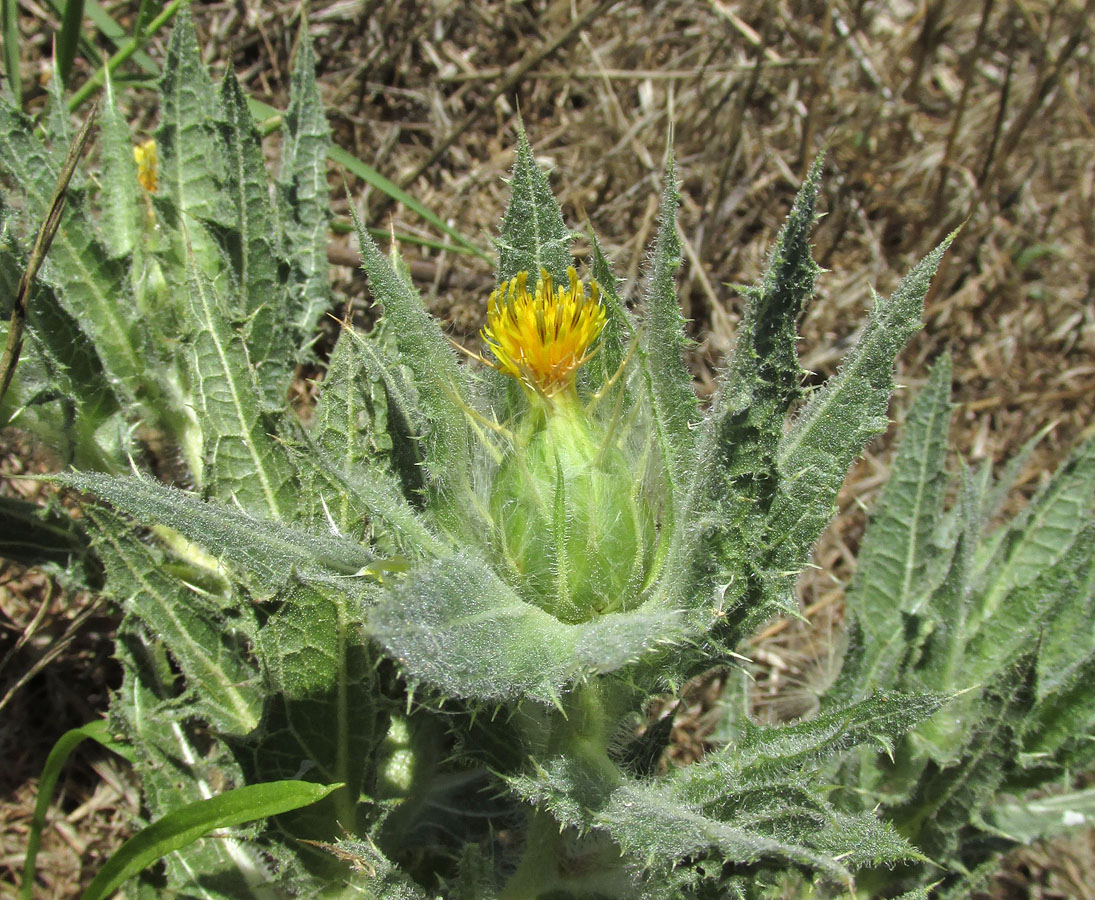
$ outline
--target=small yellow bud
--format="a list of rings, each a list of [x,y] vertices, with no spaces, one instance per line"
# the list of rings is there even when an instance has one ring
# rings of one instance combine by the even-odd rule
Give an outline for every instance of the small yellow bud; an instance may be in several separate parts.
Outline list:
[[[144,189],[150,193],[156,193],[158,186],[157,155],[157,146],[153,138],[133,147],[134,158],[138,168],[138,180]]]

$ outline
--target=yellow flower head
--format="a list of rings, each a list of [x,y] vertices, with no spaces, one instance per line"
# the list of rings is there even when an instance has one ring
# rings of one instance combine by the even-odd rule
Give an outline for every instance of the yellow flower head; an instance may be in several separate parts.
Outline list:
[[[138,180],[144,189],[151,193],[156,193],[158,186],[157,159],[157,145],[153,138],[133,147],[134,158],[138,168]]]
[[[543,269],[531,295],[527,286],[528,272],[521,272],[498,287],[490,296],[487,325],[481,334],[497,361],[495,368],[514,377],[543,396],[551,396],[572,384],[576,370],[591,357],[590,348],[604,327],[605,311],[600,302],[599,289],[595,281],[590,284],[590,299],[585,296],[585,288],[573,268],[568,268],[569,287],[555,286],[550,275]]]

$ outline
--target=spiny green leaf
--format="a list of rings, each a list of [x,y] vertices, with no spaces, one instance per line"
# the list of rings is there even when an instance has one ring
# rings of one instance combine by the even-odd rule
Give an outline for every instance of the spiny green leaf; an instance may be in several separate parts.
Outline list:
[[[715,467],[720,475],[734,479],[736,489],[758,495],[757,482],[771,481],[774,474],[775,454],[789,408],[801,393],[800,383],[803,376],[796,351],[797,324],[813,293],[815,276],[820,270],[811,257],[809,237],[816,218],[815,207],[823,160],[820,156],[814,163],[777,238],[762,283],[746,291],[748,304],[731,361],[720,377],[711,412],[706,421],[700,471]]]
[[[888,823],[880,820],[872,813],[849,814],[834,810],[824,821],[824,826],[811,834],[809,843],[811,847],[830,856],[853,871],[865,867],[893,866],[898,864],[927,859]]]
[[[1031,583],[1066,554],[1090,521],[1095,503],[1095,436],[1085,441],[1037,494],[1011,525],[991,556],[980,560],[977,616],[989,618],[1014,590]]]
[[[262,737],[254,744],[251,770],[259,781],[292,776],[300,770],[302,759],[311,761],[310,780],[342,782],[347,788],[332,797],[333,813],[320,807],[294,816],[294,836],[327,841],[355,828],[356,800],[370,782],[375,766],[375,749],[385,733],[386,711],[378,701],[379,689],[374,656],[360,627],[365,618],[366,595],[351,583],[330,581],[295,585],[274,600],[277,608],[260,632],[257,651],[263,661],[269,686]]]
[[[659,230],[654,242],[651,265],[644,293],[643,330],[639,350],[647,395],[651,405],[657,442],[664,459],[671,490],[677,504],[694,462],[694,440],[692,429],[700,417],[690,375],[683,362],[683,352],[687,344],[676,294],[675,275],[681,264],[681,247],[676,228],[676,210],[678,202],[678,185],[672,156],[666,165],[665,182],[659,216]]]
[[[391,586],[371,613],[368,628],[413,679],[422,681],[449,695],[500,701],[525,696],[544,702],[553,702],[568,683],[590,674],[612,672],[683,636],[679,619],[672,611],[639,609],[632,612],[614,613],[580,625],[564,624],[540,608],[524,601],[485,564],[472,557],[451,557],[418,567],[404,580]]]
[[[522,799],[546,810],[563,826],[587,833],[594,825],[594,814],[605,805],[613,792],[619,785],[619,774],[603,766],[595,767],[578,758],[558,756],[543,762],[535,761],[533,772],[507,777],[507,785]]]
[[[129,399],[153,386],[154,374],[149,372],[149,355],[137,328],[138,313],[125,270],[96,239],[95,230],[78,197],[71,197],[40,275],[43,280],[53,286],[64,309],[92,341],[113,389]],[[48,153],[33,136],[33,123],[0,99],[0,168],[9,172],[24,191],[24,214],[35,227],[47,214],[58,172]]]
[[[383,468],[390,471],[401,482],[403,495],[418,502],[424,497],[426,490],[423,453],[419,438],[427,429],[427,413],[420,403],[419,392],[411,382],[412,374],[409,368],[400,362],[383,320],[367,337],[347,330],[352,355],[357,367],[356,377],[364,382],[361,389],[367,389],[375,407],[384,409],[383,433],[378,421],[372,431],[378,450],[383,450]]]
[[[358,340],[349,327],[343,327],[331,354],[317,407],[315,435],[320,446],[347,471],[377,463],[384,452],[390,449],[391,440],[386,431],[387,410],[383,390],[378,396],[368,389],[372,379],[362,375],[363,365],[356,345]]]
[[[225,155],[213,127],[218,98],[200,55],[189,7],[184,5],[178,13],[169,43],[160,86],[160,124],[155,134],[158,158],[159,187],[154,200],[165,233],[171,237],[175,259],[178,264],[193,258],[198,271],[214,279],[222,266],[221,253],[206,228],[207,224],[228,225],[224,196],[221,191],[226,176]]]
[[[351,480],[377,481],[379,491],[389,503],[398,503],[402,500],[397,482],[390,475],[391,436],[388,431],[388,403],[384,383],[366,371],[357,345],[362,339],[345,326],[332,352],[317,406],[313,434],[318,446],[314,450],[304,449],[294,462],[312,472],[317,480],[330,483],[334,491],[320,494],[325,517],[345,534],[362,527],[369,514],[369,507],[349,484]],[[324,456],[320,461],[316,450]]]
[[[1085,655],[1092,645],[1084,642],[1083,629],[1061,633],[1063,612],[1070,606],[1091,607],[1095,585],[1095,530],[1090,525],[1072,545],[1070,552],[1045,569],[1036,580],[1010,593],[1007,600],[989,617],[982,621],[976,635],[967,646],[963,673],[972,683],[985,682],[990,674],[1008,665],[1039,642],[1046,631],[1056,633],[1072,644],[1072,660]],[[1042,668],[1044,689],[1052,689],[1059,682],[1051,674],[1052,668]],[[1044,643],[1040,648],[1040,660],[1047,649]],[[1092,621],[1088,618],[1084,622],[1090,630]]]
[[[672,779],[641,782],[621,779],[578,759],[559,756],[537,766],[534,773],[507,778],[510,787],[522,798],[551,813],[561,824],[580,831],[599,830],[607,832],[620,846],[625,855],[654,878],[662,877],[683,860],[711,860],[717,875],[724,864],[748,865],[762,861],[803,866],[846,882],[851,877],[843,862],[855,865],[890,863],[918,858],[918,854],[888,826],[869,816],[842,814],[792,784],[752,792],[750,801],[735,809],[712,814],[678,791]],[[726,784],[725,790],[749,793],[748,783]]]
[[[590,234],[593,250],[592,273],[601,293],[601,302],[606,311],[605,325],[598,340],[596,354],[586,368],[592,368],[596,373],[592,378],[592,385],[599,386],[615,375],[625,360],[628,349],[636,334],[636,327],[617,290],[618,281],[595,235]],[[621,388],[628,386],[626,378]]]
[[[195,597],[195,590],[170,576],[164,566],[164,559],[149,547],[133,539],[130,524],[102,508],[88,511],[95,526],[96,548],[106,568],[108,577],[106,591],[131,615],[137,617],[161,637],[186,676],[194,711],[222,733],[246,735],[259,725],[261,702],[256,672],[250,667],[240,634],[227,622],[214,620],[203,608],[204,604]]]
[[[305,575],[330,573],[351,576],[369,565],[374,559],[368,550],[353,540],[329,535],[318,535],[266,521],[256,519],[241,511],[205,501],[196,496],[141,477],[123,478],[97,474],[72,472],[57,476],[57,480],[71,488],[89,493],[146,526],[163,526],[171,529],[205,550],[215,559],[233,567],[236,577],[246,580],[258,595],[268,595],[282,589],[294,573]]]
[[[1006,670],[985,691],[980,715],[966,734],[967,740],[955,763],[944,767],[934,762],[929,762],[910,798],[887,815],[902,832],[935,861],[947,862],[960,852],[961,830],[991,799],[1006,775],[1008,766],[1017,758],[1023,722],[1032,704],[1031,677],[1033,657],[1029,656]]]
[[[879,693],[843,709],[826,712],[814,719],[788,726],[756,726],[745,721],[743,735],[725,747],[706,755],[704,761],[673,772],[682,796],[690,802],[708,804],[753,784],[762,784],[784,773],[812,765],[860,743],[891,743],[941,708],[946,698],[938,694]]]
[[[839,373],[814,395],[781,442],[778,455],[780,485],[762,542],[771,572],[794,573],[805,563],[810,548],[834,512],[833,505],[848,469],[868,439],[886,428],[885,414],[893,384],[893,362],[909,337],[920,327],[924,296],[951,238],[947,239],[908,274],[890,298],[878,300],[859,341],[846,359]]]
[[[189,340],[191,385],[194,403],[200,413],[206,468],[202,478],[215,496],[251,511],[258,511],[274,519],[291,520],[294,510],[294,492],[290,480],[291,471],[284,448],[270,435],[271,427],[267,424],[255,374],[249,362],[247,348],[240,334],[230,326],[223,303],[212,282],[196,270],[191,270],[188,285],[190,318],[195,330]]]
[[[68,147],[72,144],[75,135],[73,121],[64,97],[63,79],[59,76],[58,61],[55,56],[52,61],[51,76],[46,85],[47,101],[44,113],[40,120],[53,161],[58,168],[62,167]],[[74,173],[70,188],[79,187],[85,176],[78,171]]]
[[[511,198],[502,222],[498,245],[498,261],[496,271],[496,284],[500,284],[523,271],[529,274],[530,284],[538,279],[542,268],[558,283],[566,284],[567,270],[572,264],[569,249],[573,236],[564,224],[559,206],[551,191],[546,174],[539,168],[523,128],[519,126],[514,168],[510,182]]]
[[[1029,649],[1020,643],[1011,644],[1015,651],[1008,650],[1009,641],[1004,641],[1004,652],[998,656],[995,649],[988,654],[996,664],[970,650],[971,637],[976,642],[968,627],[971,606],[970,577],[977,537],[980,531],[980,483],[964,469],[958,505],[959,531],[943,581],[931,594],[921,613],[908,614],[900,626],[895,624],[895,633],[885,650],[889,658],[875,663],[875,679],[884,682],[893,677],[900,653],[906,656],[906,681],[932,690],[964,692],[952,700],[950,706],[918,729],[917,740],[938,763],[945,764],[953,761],[969,729],[974,726],[981,685],[994,678],[999,662],[1006,660],[1009,665],[1018,654]],[[945,557],[939,552],[939,563]]]
[[[715,399],[699,433],[698,452],[681,517],[688,527],[684,557],[680,564],[687,574],[687,602],[696,605],[719,593],[722,618],[715,623],[728,646],[759,621],[775,613],[794,614],[783,568],[765,559],[766,547],[752,545],[765,526],[767,513],[780,479],[775,457],[790,406],[799,395],[802,372],[796,352],[797,322],[812,294],[817,265],[812,260],[808,238],[815,219],[815,205],[821,168],[820,157],[812,168],[776,241],[763,283],[747,291],[749,304],[732,360],[720,376]]]
[[[1095,528],[1089,524],[1063,559],[1044,574],[1037,585],[1049,595],[1053,603],[1053,612],[1040,623],[1044,629],[1038,653],[1038,695],[1040,699],[1069,679],[1076,667],[1091,656],[1095,645]]]
[[[1019,594],[1044,595],[1048,613],[1039,624],[1042,628],[1037,664],[1037,701],[1024,736],[1024,750],[1029,756],[1030,764],[1065,767],[1077,749],[1090,751],[1095,720],[1095,694],[1091,690],[1091,680],[1095,672],[1095,643],[1092,639],[1092,609],[1095,605],[1095,529],[1089,527],[1075,543],[1068,554],[1041,578]]]
[[[285,242],[284,251],[292,266],[290,281],[293,303],[290,320],[294,336],[306,345],[311,341],[317,321],[330,302],[326,249],[328,226],[330,216],[326,162],[331,143],[330,133],[315,77],[315,59],[310,37],[303,21],[290,87],[290,102],[284,117],[281,163],[278,176],[279,213]]]
[[[1002,471],[986,494],[980,515],[984,525],[988,524],[998,515],[1036,447],[1053,428],[1053,422],[1045,427],[1025,443],[1015,455],[1008,460]],[[1001,537],[1005,534],[1004,529],[999,529]]]
[[[1024,764],[1040,774],[1033,781],[1021,775],[1015,779],[1020,789],[1036,785],[1061,772],[1086,770],[1095,756],[1095,742],[1091,739],[1095,728],[1095,698],[1091,689],[1092,681],[1095,677],[1095,652],[1069,670],[1068,677],[1050,692],[1040,699],[1029,719],[1024,737]]]
[[[904,616],[925,600],[924,581],[930,563],[936,563],[940,552],[932,542],[941,517],[946,483],[946,444],[952,408],[950,401],[950,359],[945,356],[934,366],[929,381],[907,413],[903,437],[886,486],[871,515],[848,600],[864,633],[866,653],[861,686],[863,692],[891,686],[894,671],[904,651]],[[966,544],[976,536],[967,535]]]
[[[428,894],[408,876],[404,870],[385,856],[372,840],[361,840],[346,836],[325,847],[333,856],[350,864],[356,872],[360,873],[344,896],[346,900],[353,898],[360,900],[432,900]]]
[[[91,341],[62,306],[52,286],[39,279],[28,304],[28,339],[16,373],[16,391],[5,398],[3,420],[18,413],[22,427],[34,430],[42,441],[52,447],[65,462],[107,470],[125,465],[128,425],[121,420],[119,402],[104,373],[102,364]],[[13,242],[13,237],[7,230],[0,242],[0,291],[9,301],[16,296],[17,286],[26,264]],[[0,316],[6,319],[11,313],[0,306]],[[43,408],[48,401],[50,410]]]
[[[646,785],[629,784],[615,790],[595,819],[620,845],[623,852],[648,868],[669,868],[682,859],[713,858],[718,862],[747,864],[767,860],[801,865],[840,881],[850,881],[848,870],[826,852],[816,850],[792,837],[776,837],[706,816],[682,803],[677,797],[657,784]]]
[[[368,274],[374,295],[384,309],[384,322],[391,328],[401,359],[411,371],[424,420],[425,432],[421,437],[424,458],[439,507],[449,507],[452,513],[444,517],[450,525],[468,527],[469,496],[473,490],[466,479],[470,470],[470,436],[465,413],[469,388],[466,371],[458,365],[453,351],[436,321],[431,318],[416,293],[409,288],[355,216],[364,268]],[[452,507],[459,504],[460,514]]]
[[[260,139],[241,88],[233,70],[229,69],[222,82],[220,133],[226,152],[226,190],[231,228],[223,233],[226,254],[235,278],[234,289],[226,304],[232,318],[244,324],[250,363],[254,367],[266,403],[276,409],[282,409],[295,365],[295,355],[300,335],[290,335],[286,315],[288,303],[287,287],[279,276],[274,209],[271,205]]]
[[[327,528],[340,534],[352,535],[367,526],[371,545],[379,552],[396,555],[405,554],[413,558],[437,556],[445,553],[450,544],[434,533],[430,525],[401,494],[401,486],[394,476],[378,468],[359,468],[348,472],[340,469],[337,461],[329,458],[318,447],[306,448],[295,459],[301,480],[313,484],[323,511],[323,521]],[[345,528],[334,518],[336,514],[349,523]]]
[[[99,135],[102,192],[100,224],[106,246],[114,257],[120,258],[134,252],[140,232],[140,220],[142,205],[139,201],[138,169],[134,158],[130,127],[118,110],[112,81],[108,77],[106,81]]]

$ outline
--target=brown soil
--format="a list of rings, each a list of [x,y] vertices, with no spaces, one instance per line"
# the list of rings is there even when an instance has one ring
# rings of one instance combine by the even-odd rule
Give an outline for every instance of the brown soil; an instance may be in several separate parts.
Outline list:
[[[916,388],[932,360],[948,349],[954,360],[954,455],[969,462],[1006,459],[1046,424],[1055,423],[1021,478],[1016,505],[1065,457],[1095,413],[1095,0],[837,2],[663,2],[338,0],[310,4],[309,22],[335,139],[487,249],[502,212],[519,113],[572,226],[595,229],[631,297],[640,283],[670,141],[682,181],[680,227],[686,259],[678,282],[695,347],[689,358],[701,394],[711,392],[714,369],[732,344],[743,301],[730,285],[756,280],[805,169],[823,147],[828,153],[815,255],[830,272],[820,279],[817,301],[802,324],[802,354],[817,383],[834,372],[864,318],[872,286],[884,293],[949,231],[963,225],[929,296],[925,329],[900,359],[899,383]],[[117,676],[108,658],[113,620],[94,609],[53,659],[14,693],[0,720],[0,881],[17,879],[36,776],[55,737],[101,712]],[[776,623],[756,646],[762,708],[781,718],[808,710],[812,685],[826,676],[828,636],[840,625],[843,586],[853,572],[866,506],[885,479],[893,434],[874,443],[845,484],[839,518],[817,548],[818,570],[803,579],[802,600],[817,628]],[[87,753],[68,768],[40,861],[51,897],[75,896],[106,850],[123,837],[137,798],[123,771],[97,753]],[[269,3],[200,3],[194,11],[210,65],[221,72],[230,59],[252,94],[283,109],[301,4],[280,0]],[[32,631],[1,675],[3,695],[58,642],[92,600],[66,594],[44,577],[7,568],[0,589],[0,654]],[[488,264],[467,255],[407,246],[424,295],[455,338],[474,344],[492,277]],[[999,880],[996,897],[1091,897],[1095,859],[1089,838],[1050,851],[1024,850]],[[373,224],[436,239],[428,226],[375,190],[332,170],[336,213],[355,203]],[[46,73],[54,19],[44,4],[22,3],[24,79]],[[335,280],[360,314],[365,305],[364,285],[351,266],[339,266]],[[154,124],[153,94],[137,91],[131,106],[139,130]],[[35,457],[8,441],[3,470],[14,477]],[[353,261],[354,247],[343,237],[332,242],[332,260]],[[137,3],[105,3],[119,21],[129,24]],[[893,403],[898,421],[910,393],[902,390]],[[161,60],[166,39],[156,39],[147,52]],[[28,490],[10,479],[4,490]]]

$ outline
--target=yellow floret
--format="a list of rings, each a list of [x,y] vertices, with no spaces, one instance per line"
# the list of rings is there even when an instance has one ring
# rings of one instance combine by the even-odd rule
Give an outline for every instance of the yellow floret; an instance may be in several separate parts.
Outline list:
[[[605,325],[605,312],[596,282],[591,282],[589,299],[585,294],[585,288],[573,268],[568,268],[569,287],[555,286],[550,275],[542,269],[533,293],[529,293],[527,285],[528,272],[521,272],[498,287],[490,296],[487,326],[480,332],[498,363],[491,363],[497,369],[518,379],[529,388],[544,396],[551,396],[572,384],[576,370],[591,357],[591,347]]]
[[[156,193],[158,186],[157,157],[157,145],[153,138],[133,147],[134,158],[138,168],[138,179],[141,185],[150,193]]]

